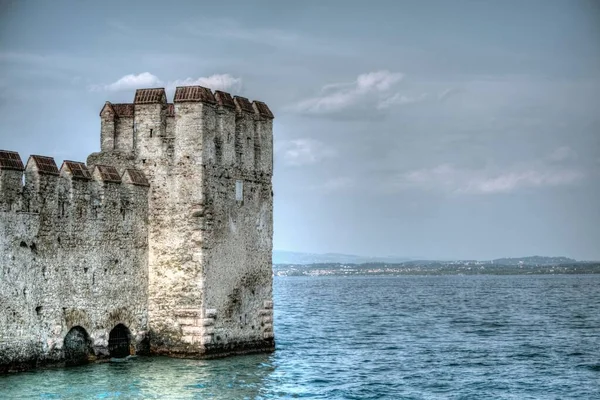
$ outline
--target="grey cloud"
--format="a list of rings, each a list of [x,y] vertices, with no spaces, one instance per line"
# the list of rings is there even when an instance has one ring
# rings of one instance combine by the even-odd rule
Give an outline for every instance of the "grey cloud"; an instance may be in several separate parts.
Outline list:
[[[162,82],[154,75],[148,72],[144,72],[139,74],[129,74],[122,77],[113,83],[102,85],[90,85],[89,90],[92,91],[113,91],[134,90],[138,88],[148,88],[162,85]]]
[[[141,88],[148,88],[160,86],[165,86],[167,91],[173,92],[177,86],[183,86],[198,85],[210,88],[214,90],[232,90],[236,92],[240,92],[242,85],[242,79],[228,74],[216,74],[206,77],[181,79],[165,82],[161,81],[158,77],[148,72],[137,74],[131,74],[123,76],[113,83],[107,84],[96,84],[88,86],[90,91],[129,91]]]
[[[361,74],[353,82],[328,84],[322,87],[318,95],[300,101],[287,107],[286,110],[304,115],[338,118],[345,115],[351,118],[358,118],[362,117],[371,118],[379,118],[393,108],[399,106],[421,102],[427,99],[427,94],[423,93],[417,96],[412,96],[397,91],[397,87],[404,77],[403,73],[380,70],[372,72]]]
[[[412,170],[396,175],[391,186],[397,190],[412,189],[418,189],[438,191],[453,195],[488,195],[512,192],[523,189],[538,189],[546,187],[565,186],[576,184],[586,177],[585,173],[575,166],[552,166],[543,162],[532,162],[500,168],[492,165],[482,169],[475,169],[461,168],[451,164],[442,164],[432,167]]]

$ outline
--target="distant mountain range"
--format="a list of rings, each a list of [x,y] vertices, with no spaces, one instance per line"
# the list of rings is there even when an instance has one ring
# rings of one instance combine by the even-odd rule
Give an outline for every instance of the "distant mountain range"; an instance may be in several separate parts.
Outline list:
[[[541,266],[554,265],[569,264],[577,262],[577,260],[565,257],[555,257],[533,256],[517,258],[504,258],[496,259],[492,261],[494,264],[507,265],[537,265]]]
[[[401,263],[425,265],[430,264],[436,264],[441,262],[456,263],[474,263],[493,264],[509,266],[528,265],[549,266],[576,263],[575,259],[560,256],[556,257],[534,256],[511,258],[502,258],[491,260],[480,261],[476,260],[433,260],[413,259],[405,257],[391,256],[374,257],[334,253],[328,253],[322,254],[275,250],[273,253],[273,264],[278,265],[284,264],[293,265],[328,264],[361,264],[380,263],[397,264]]]
[[[326,263],[358,264],[378,262],[389,263],[399,263],[411,260],[405,257],[395,257],[391,256],[375,257],[353,255],[333,253],[318,254],[287,251],[281,251],[275,250],[273,253],[273,264],[291,264],[302,265]]]
[[[593,274],[600,273],[600,262],[587,261],[581,262],[565,257],[551,257],[533,256],[517,258],[504,258],[483,261],[473,260],[413,260],[397,257],[369,257],[341,254],[312,254],[295,252],[275,251],[273,257],[273,273],[277,276],[304,276],[327,275],[331,276],[364,275],[469,275],[494,274],[498,275],[549,274]]]

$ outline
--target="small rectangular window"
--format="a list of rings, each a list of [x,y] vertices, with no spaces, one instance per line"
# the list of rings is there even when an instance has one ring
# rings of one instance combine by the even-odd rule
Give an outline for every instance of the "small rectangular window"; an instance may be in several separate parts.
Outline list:
[[[239,180],[236,180],[236,201],[243,201],[243,181]]]

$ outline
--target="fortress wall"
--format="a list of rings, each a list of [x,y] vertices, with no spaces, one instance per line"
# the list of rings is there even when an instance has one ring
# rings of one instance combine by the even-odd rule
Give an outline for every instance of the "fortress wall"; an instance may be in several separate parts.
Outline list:
[[[166,136],[166,103],[154,103],[152,104],[135,104],[134,127],[134,150],[137,158],[144,162],[144,160],[157,160],[163,157],[163,153],[162,138]]]
[[[36,255],[30,246],[36,243],[36,235],[39,224],[39,214],[8,212],[0,212],[0,252],[1,256],[0,279],[0,335],[0,373],[7,365],[24,363],[44,354],[44,337],[40,329],[40,321],[36,311],[42,295],[37,289],[41,286],[42,276],[39,272],[39,265],[36,261]]]
[[[271,173],[272,169],[272,115],[268,118],[256,111],[246,98],[232,98],[228,93],[218,92],[214,95],[206,89],[193,93],[177,89],[173,109],[173,117],[167,116],[166,130],[172,141],[172,155],[162,156],[166,164],[144,161],[136,154],[137,166],[145,171],[152,181],[149,218],[149,313],[152,351],[161,354],[189,356],[206,354],[272,349],[272,271],[271,267],[272,211]],[[243,181],[243,202],[235,201],[236,180]],[[256,158],[257,153],[267,155]]]
[[[230,352],[241,352],[272,349],[274,345],[272,325],[272,265],[271,261],[272,241],[272,194],[271,175],[261,172],[261,168],[255,168],[255,146],[272,141],[272,133],[268,130],[271,122],[258,114],[238,106],[235,119],[236,136],[240,139],[236,150],[242,155],[235,164],[205,162],[203,187],[205,195],[203,248],[205,304],[203,342],[207,354],[226,354]],[[243,181],[242,200],[236,200],[236,181]],[[260,126],[261,143],[255,141],[255,126]],[[217,128],[223,131],[223,122]]]
[[[255,158],[255,149],[261,150],[261,140],[267,145],[266,155],[270,154],[272,146],[271,121],[255,111],[248,99],[234,98],[221,91],[214,94],[205,88],[183,89],[178,88],[175,95],[172,117],[166,117],[166,135],[172,140],[172,154],[155,160],[136,153],[136,165],[145,171],[152,181],[149,217],[149,311],[152,352],[171,355],[187,355],[229,352],[233,346],[247,350],[272,347],[272,282],[271,259],[272,217],[271,176],[260,171],[263,161]],[[236,180],[244,181],[244,201],[235,201]],[[136,126],[141,126],[136,107]]]
[[[255,170],[255,150],[254,138],[255,134],[254,125],[254,114],[247,112],[242,112],[237,114],[236,124],[241,134],[242,148],[243,155],[241,168],[245,170]]]
[[[120,322],[130,329],[137,346],[142,350],[142,342],[147,326],[147,229],[147,187],[124,183],[106,183],[96,177],[92,180],[75,179],[63,166],[59,176],[40,173],[30,160],[27,168],[25,186],[19,181],[10,187],[3,186],[0,193],[19,192],[30,201],[31,213],[23,210],[0,211],[0,302],[4,307],[0,307],[0,371],[9,365],[59,362],[64,356],[63,339],[73,326],[82,326],[90,336],[96,355],[107,355],[108,336],[111,329]],[[17,171],[0,170],[0,178]]]
[[[22,181],[23,177],[22,171],[10,170],[4,170],[0,175],[0,211],[13,211],[20,210],[21,206]]]
[[[117,170],[120,176],[124,173],[127,168],[136,168],[135,157],[132,153],[127,153],[112,151],[114,152],[99,152],[90,154],[87,159],[86,163],[90,172],[94,167],[96,165],[107,165],[114,166]]]
[[[153,352],[167,354],[178,354],[198,352],[193,346],[193,337],[198,329],[193,322],[188,330],[188,322],[199,319],[202,308],[202,254],[200,245],[202,238],[198,217],[203,202],[202,185],[202,132],[207,121],[205,104],[197,101],[179,101],[175,100],[174,108],[172,150],[172,157],[166,157],[171,162],[164,168],[165,178],[157,183],[156,177],[160,170],[148,171],[149,176],[154,174],[153,190],[161,191],[162,195],[151,201],[150,220],[150,260],[149,264],[150,276],[149,311],[152,334],[151,345]],[[209,104],[207,112],[214,111]],[[214,126],[214,117],[211,122]]]
[[[272,175],[273,171],[273,122],[272,118],[261,114],[257,111],[256,106],[257,102],[254,102],[253,105],[258,116],[255,120],[255,143],[257,143],[258,150],[256,152],[257,156],[255,158],[256,162],[255,169],[260,172],[265,174]]]
[[[133,133],[134,117],[126,117],[122,116],[115,120],[115,135],[114,150],[125,153],[131,153],[133,150]]]
[[[107,102],[101,111],[100,115],[101,119],[101,151],[110,151],[114,150],[115,144],[115,120],[116,118],[114,110],[111,105]]]
[[[236,117],[235,121],[236,127],[236,141],[235,146],[237,158],[236,164],[241,168],[245,170],[254,170],[254,154],[255,150],[254,145],[254,113],[250,102],[246,98],[235,96],[234,100],[236,107]]]
[[[163,138],[163,142],[165,157],[171,161],[172,161],[174,150],[175,124],[174,105],[169,103],[168,110],[165,122],[165,137]]]
[[[215,138],[215,163],[226,166],[234,166],[236,162],[236,153],[235,148],[236,142],[236,117],[235,106],[232,97],[227,93],[217,91],[216,97],[219,102],[219,106],[217,109],[217,116]]]
[[[266,104],[199,87],[183,87],[176,90],[174,104],[167,104],[164,89],[139,89],[132,104],[106,104],[101,113],[102,151],[88,156],[87,164],[94,167],[93,181],[75,179],[68,168],[61,169],[59,177],[40,174],[35,163],[27,166],[25,187],[21,183],[21,171],[0,170],[0,210],[1,254],[15,254],[14,258],[2,265],[2,276],[11,276],[0,283],[0,297],[10,292],[11,310],[23,309],[23,315],[1,314],[0,340],[12,345],[0,344],[0,349],[22,349],[7,351],[13,361],[26,354],[49,360],[61,359],[64,334],[74,326],[81,326],[91,335],[97,354],[105,353],[109,330],[118,320],[127,325],[140,343],[147,329],[151,352],[177,356],[205,356],[273,349],[272,273],[271,258],[273,225],[272,216],[272,115]],[[123,183],[113,183],[103,180],[99,171],[100,165],[113,165],[123,177]],[[125,169],[134,167],[144,172],[151,188],[132,185]],[[26,289],[27,300],[14,295],[10,288]],[[241,199],[236,199],[238,182],[242,186]]]
[[[168,116],[166,117],[165,136],[168,137],[174,137],[175,125],[175,119],[174,115],[172,116]]]

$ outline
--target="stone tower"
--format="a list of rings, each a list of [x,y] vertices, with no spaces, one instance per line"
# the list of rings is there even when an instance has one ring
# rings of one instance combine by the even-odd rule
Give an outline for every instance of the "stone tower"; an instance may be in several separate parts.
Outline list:
[[[168,103],[164,88],[138,89],[132,104],[105,104],[101,112],[101,152],[90,155],[87,160],[88,168],[98,165],[114,165],[119,169],[134,168],[144,172],[150,184],[148,195],[148,334],[152,353],[180,356],[207,356],[256,351],[268,351],[274,348],[272,320],[272,258],[273,210],[272,175],[273,157],[272,114],[266,104],[198,86],[176,87],[174,103]]]
[[[31,155],[25,164],[18,153],[0,149],[0,373],[43,365],[79,363],[97,358],[149,353],[185,357],[213,357],[231,354],[273,350],[272,257],[273,211],[272,174],[273,160],[272,113],[264,103],[197,86],[176,88],[174,103],[168,103],[164,89],[137,89],[133,103],[119,104],[106,103],[101,111],[101,151],[90,155],[86,163],[65,160],[59,169],[52,157]]]

